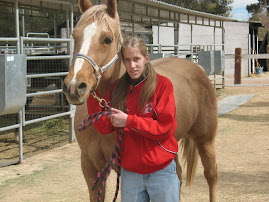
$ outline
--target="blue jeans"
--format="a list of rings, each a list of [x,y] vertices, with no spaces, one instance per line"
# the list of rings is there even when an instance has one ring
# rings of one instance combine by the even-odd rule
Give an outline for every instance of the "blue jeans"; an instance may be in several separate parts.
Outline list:
[[[148,201],[155,202],[178,202],[180,198],[180,182],[176,170],[176,164],[174,159],[169,165],[161,170],[155,172],[150,174],[139,174],[128,171],[122,168],[121,175],[121,201],[124,202],[150,202]]]

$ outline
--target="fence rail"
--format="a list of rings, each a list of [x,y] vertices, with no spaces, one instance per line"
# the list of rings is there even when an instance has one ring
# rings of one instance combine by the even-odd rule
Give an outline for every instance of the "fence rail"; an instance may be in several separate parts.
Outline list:
[[[209,44],[205,45],[193,44],[183,44],[175,45],[155,44],[147,44],[147,45],[149,52],[153,54],[158,53],[158,54],[163,53],[169,53],[165,56],[170,56],[187,58],[193,62],[198,63],[199,59],[198,54],[201,51],[215,51],[224,50],[224,44]],[[222,87],[225,87],[225,74],[224,70],[220,72],[215,73],[217,72],[215,71],[213,72],[209,75],[214,75],[214,78],[210,78],[212,82],[213,80],[215,91],[218,85],[222,85]],[[217,80],[222,80],[221,84],[217,84]],[[217,75],[221,75],[221,77],[217,77]]]
[[[241,57],[241,59],[269,59],[269,54],[242,54]],[[225,59],[235,59],[235,54],[225,54]]]
[[[67,140],[71,141],[75,141],[75,135],[73,129],[74,115],[74,107],[68,104],[67,103],[61,89],[64,77],[68,74],[70,64],[72,56],[71,47],[72,39],[50,38],[24,37],[15,38],[6,37],[8,38],[0,38],[0,46],[2,53],[9,54],[15,54],[19,52],[27,55],[27,73],[26,78],[28,82],[26,97],[27,97],[27,102],[24,108],[18,114],[8,115],[1,115],[0,138],[5,138],[4,141],[13,142],[11,135],[5,137],[4,134],[10,134],[9,130],[19,134],[19,140],[18,144],[19,156],[18,162],[21,162],[24,158],[24,147],[28,148],[37,143],[31,143],[28,147],[28,143],[23,143],[23,134],[27,132],[26,126],[31,128],[35,125],[44,121],[55,120],[63,117],[67,117],[69,121],[68,134]],[[0,164],[8,165],[8,163],[2,163],[1,159]],[[18,48],[16,44],[20,44],[20,51]],[[40,140],[39,134],[35,134]],[[15,144],[12,148],[16,148]],[[13,159],[11,162],[14,163]]]

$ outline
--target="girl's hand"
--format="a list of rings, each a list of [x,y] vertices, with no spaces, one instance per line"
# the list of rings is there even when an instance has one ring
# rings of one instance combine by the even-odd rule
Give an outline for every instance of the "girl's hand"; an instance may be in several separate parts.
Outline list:
[[[113,108],[111,109],[113,113],[112,114],[108,116],[111,120],[112,125],[115,127],[125,127],[127,123],[127,121],[128,115],[125,113],[117,109]]]

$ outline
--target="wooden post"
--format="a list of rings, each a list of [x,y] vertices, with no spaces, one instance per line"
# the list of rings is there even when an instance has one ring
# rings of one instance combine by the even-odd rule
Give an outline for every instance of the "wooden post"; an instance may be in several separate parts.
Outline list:
[[[240,48],[236,48],[235,51],[235,69],[234,80],[234,84],[241,84],[241,61],[242,49]]]

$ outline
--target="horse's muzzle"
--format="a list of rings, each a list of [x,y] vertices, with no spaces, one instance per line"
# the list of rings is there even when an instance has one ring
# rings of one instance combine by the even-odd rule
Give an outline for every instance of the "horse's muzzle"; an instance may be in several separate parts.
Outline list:
[[[76,105],[83,104],[86,99],[87,98],[89,93],[87,84],[83,82],[79,84],[75,83],[69,83],[68,87],[64,81],[64,83],[62,89],[69,103],[72,104]]]

